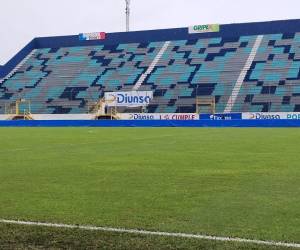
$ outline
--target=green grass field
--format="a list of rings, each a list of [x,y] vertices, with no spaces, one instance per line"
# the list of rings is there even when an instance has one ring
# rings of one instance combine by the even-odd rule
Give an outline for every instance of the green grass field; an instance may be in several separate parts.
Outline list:
[[[0,219],[20,219],[28,221],[35,221],[141,229],[156,231],[177,232],[246,238],[300,243],[300,129],[294,129],[186,128],[0,128]],[[250,244],[226,243],[200,240],[172,239],[165,237],[144,236],[110,233],[75,231],[45,228],[41,229],[28,226],[13,226],[0,224],[0,247],[22,248],[27,246],[60,248],[68,245],[72,248],[83,248],[87,246],[92,248],[125,249],[280,249],[273,247],[263,247]]]

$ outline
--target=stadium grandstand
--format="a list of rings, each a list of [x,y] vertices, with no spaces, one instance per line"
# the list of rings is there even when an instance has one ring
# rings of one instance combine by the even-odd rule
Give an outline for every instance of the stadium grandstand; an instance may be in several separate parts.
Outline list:
[[[263,22],[230,24],[198,24],[184,28],[108,33],[104,32],[84,33],[69,36],[37,37],[32,40],[4,65],[0,66],[0,249],[146,249],[278,250],[283,249],[300,249],[300,159],[298,150],[300,138],[300,19]],[[83,1],[45,1],[42,5],[35,0],[22,6],[17,0],[12,6],[14,10],[18,8],[31,18],[37,18],[26,11],[31,8],[44,19],[31,29],[37,33],[38,28],[50,34],[52,26],[56,34],[61,31],[55,27],[61,21],[53,12],[64,13],[59,16],[75,27],[74,34],[83,28],[90,28],[90,21],[108,29],[117,12],[117,1],[94,1],[88,4]],[[195,1],[178,2],[180,7],[176,13],[180,22],[188,15],[197,17],[206,11],[210,17],[222,11],[233,21],[237,17],[226,10],[238,11],[236,6],[225,1],[214,8],[202,8],[202,3]],[[137,13],[152,21],[156,4],[147,5]],[[169,10],[168,0],[161,9],[163,18],[157,18],[158,23],[164,19]],[[126,0],[126,27],[129,31],[129,0]],[[19,16],[4,34],[24,20]],[[7,10],[5,20],[18,15],[15,11]],[[194,14],[182,9],[188,3]],[[257,6],[251,2],[254,7],[249,13],[256,15]],[[73,20],[84,12],[84,20]],[[7,37],[16,41],[23,33],[19,31],[15,38]],[[247,13],[246,2],[239,5]],[[41,9],[52,15],[47,19]],[[86,10],[94,7],[96,14]],[[259,5],[260,10],[265,14],[264,8]],[[44,26],[46,18],[50,25]],[[280,13],[289,13],[280,8]],[[287,9],[295,8],[290,4]]]
[[[153,91],[153,98],[143,111],[149,113],[187,113],[212,112],[221,113],[244,112],[300,112],[300,49],[300,20],[277,21],[240,24],[196,26],[187,28],[103,34],[96,40],[82,39],[83,34],[71,36],[35,38],[4,66],[0,68],[0,113],[5,114],[7,108],[18,100],[29,100],[32,114],[78,114],[89,113],[104,96],[106,92],[127,91]],[[132,109],[124,108],[118,112],[132,112]],[[203,108],[197,109],[201,104],[210,104]],[[215,27],[211,31],[208,27]]]

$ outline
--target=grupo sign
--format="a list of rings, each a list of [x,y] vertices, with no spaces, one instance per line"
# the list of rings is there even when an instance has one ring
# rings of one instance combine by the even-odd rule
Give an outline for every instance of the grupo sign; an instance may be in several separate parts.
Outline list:
[[[118,114],[119,118],[123,120],[199,120],[199,114],[191,113],[124,113],[122,114]]]
[[[242,119],[259,120],[270,120],[275,119],[296,120],[300,120],[300,113],[298,112],[255,112],[251,113],[242,113]]]
[[[106,33],[104,32],[95,32],[93,33],[80,33],[79,36],[79,40],[83,40],[81,41],[88,40],[104,40],[106,37]]]
[[[216,24],[207,24],[205,25],[198,25],[190,26],[188,29],[190,34],[199,33],[217,32],[221,31],[220,30],[220,25]]]
[[[153,92],[151,91],[129,91],[127,92],[106,92],[105,95],[105,102],[107,106],[113,106],[138,107],[145,106],[149,105],[150,102],[153,97]]]

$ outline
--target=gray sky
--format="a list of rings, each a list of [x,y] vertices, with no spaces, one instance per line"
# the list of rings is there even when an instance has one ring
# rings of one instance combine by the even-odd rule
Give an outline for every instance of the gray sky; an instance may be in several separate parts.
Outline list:
[[[28,0],[0,0],[0,22],[1,26],[0,31],[0,65],[4,64],[32,39],[39,36],[71,35],[86,32],[93,32],[100,31],[111,32],[124,31],[125,27],[125,16],[124,12],[125,4],[125,0]],[[246,0],[148,0],[131,0],[131,30],[137,30],[160,29],[165,28],[184,27],[196,24],[202,24],[217,23],[221,24],[228,23],[262,21],[285,19],[295,19],[300,18],[300,0]]]

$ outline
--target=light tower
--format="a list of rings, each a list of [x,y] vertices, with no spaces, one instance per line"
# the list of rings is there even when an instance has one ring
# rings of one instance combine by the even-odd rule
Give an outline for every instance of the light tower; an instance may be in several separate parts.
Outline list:
[[[130,0],[125,0],[126,4],[126,9],[125,11],[126,15],[126,30],[127,32],[130,31]]]

